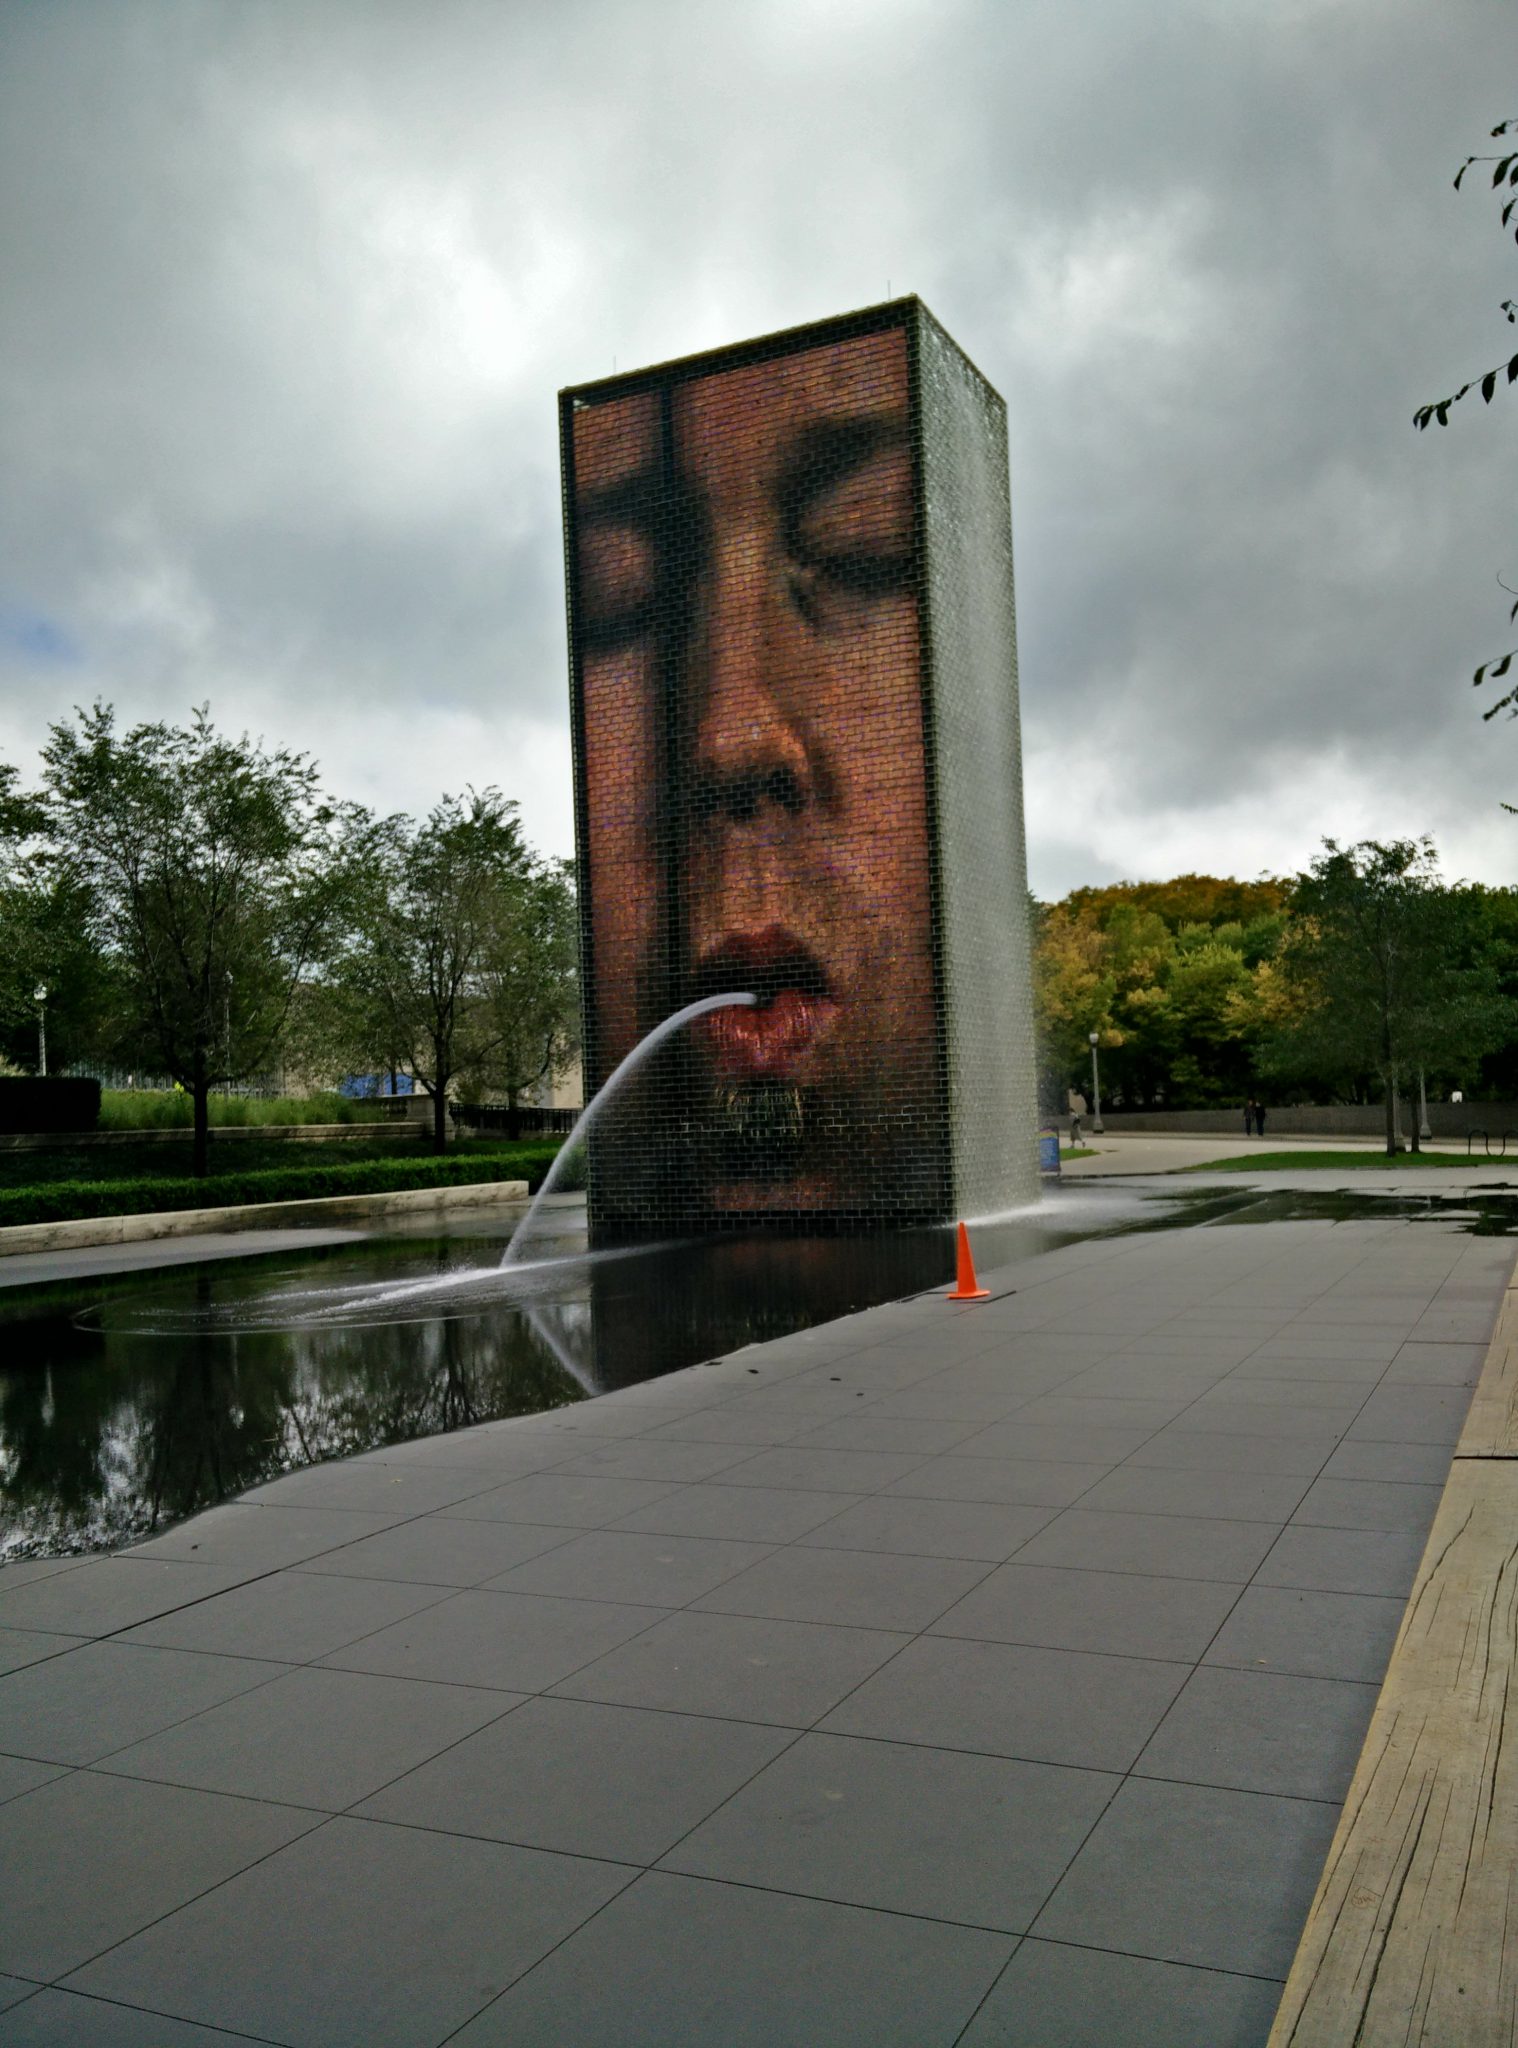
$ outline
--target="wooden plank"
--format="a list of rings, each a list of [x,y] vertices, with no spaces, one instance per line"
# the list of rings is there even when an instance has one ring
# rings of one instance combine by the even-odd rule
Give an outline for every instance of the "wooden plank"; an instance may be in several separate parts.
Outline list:
[[[1457,1450],[1457,1458],[1518,1456],[1518,1287],[1508,1287]]]
[[[1371,1726],[1269,2041],[1269,2048],[1509,2048],[1518,2038],[1518,1462],[1482,1456],[1456,1459],[1438,1511]],[[1504,1387],[1512,1368],[1506,1357],[1496,1368]]]

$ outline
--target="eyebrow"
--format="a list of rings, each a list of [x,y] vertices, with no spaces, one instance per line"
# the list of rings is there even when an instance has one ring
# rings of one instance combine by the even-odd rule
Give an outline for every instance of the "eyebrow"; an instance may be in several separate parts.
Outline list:
[[[895,416],[864,415],[849,420],[818,422],[806,427],[798,436],[777,482],[776,494],[788,540],[816,500],[882,452],[908,446],[907,426]]]

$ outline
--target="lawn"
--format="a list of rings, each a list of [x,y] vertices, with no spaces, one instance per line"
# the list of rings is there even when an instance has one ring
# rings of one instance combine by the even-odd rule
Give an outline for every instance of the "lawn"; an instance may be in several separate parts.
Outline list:
[[[1402,1152],[1392,1157],[1382,1150],[1314,1148],[1233,1156],[1182,1169],[1191,1172],[1250,1172],[1312,1168],[1382,1170],[1436,1168],[1446,1170],[1505,1163],[1518,1168],[1518,1155],[1506,1162],[1496,1158],[1426,1150],[1419,1153]]]

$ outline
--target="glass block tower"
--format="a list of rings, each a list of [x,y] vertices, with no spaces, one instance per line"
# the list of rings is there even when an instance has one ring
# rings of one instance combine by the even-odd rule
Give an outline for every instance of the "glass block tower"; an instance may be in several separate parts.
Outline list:
[[[760,1225],[869,1231],[1003,1210],[1037,1198],[1036,1104],[1005,405],[917,299],[909,299],[563,392],[561,415],[585,1011],[585,1071],[589,1091],[660,1021],[701,996],[746,992],[757,1001],[707,1013],[644,1063],[591,1137],[590,1211],[598,1237]]]

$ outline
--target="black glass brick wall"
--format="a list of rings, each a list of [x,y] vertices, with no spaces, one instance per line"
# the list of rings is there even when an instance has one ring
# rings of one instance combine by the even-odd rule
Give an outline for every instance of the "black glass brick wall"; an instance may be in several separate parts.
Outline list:
[[[1004,415],[1001,402],[914,299],[561,394],[588,1090],[659,1022],[700,995],[752,989],[760,1004],[707,1015],[659,1051],[595,1128],[590,1159],[591,1223],[600,1236],[773,1223],[864,1231],[1011,1206],[1036,1195],[1035,1116]]]

